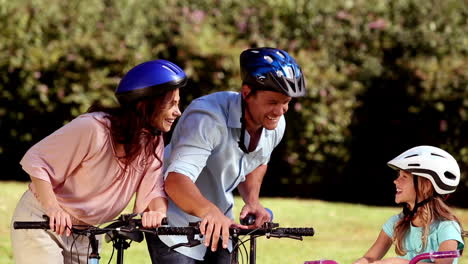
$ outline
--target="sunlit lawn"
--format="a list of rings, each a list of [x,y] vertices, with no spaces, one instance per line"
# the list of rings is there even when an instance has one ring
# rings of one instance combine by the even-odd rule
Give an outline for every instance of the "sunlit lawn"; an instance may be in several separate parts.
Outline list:
[[[274,221],[279,223],[283,227],[314,227],[316,236],[306,238],[302,241],[288,239],[260,238],[257,243],[257,263],[261,264],[280,263],[302,263],[307,260],[333,259],[343,264],[351,262],[362,255],[374,241],[382,225],[387,218],[399,211],[398,207],[373,207],[356,204],[336,203],[314,200],[283,198],[264,198],[262,203],[274,212]],[[0,263],[7,264],[13,263],[9,236],[10,220],[17,201],[27,187],[27,183],[9,182],[0,182],[2,193],[0,197]],[[125,263],[150,263],[144,240],[142,243],[133,243],[129,249],[125,251]],[[464,227],[468,228],[468,209],[455,209],[456,214],[460,217]],[[101,263],[107,263],[113,248],[108,243],[103,246]],[[468,263],[468,257],[464,256],[459,260],[459,264]],[[241,203],[238,199],[236,211],[240,210]],[[394,255],[393,250],[387,256]],[[112,263],[116,263],[115,254]]]

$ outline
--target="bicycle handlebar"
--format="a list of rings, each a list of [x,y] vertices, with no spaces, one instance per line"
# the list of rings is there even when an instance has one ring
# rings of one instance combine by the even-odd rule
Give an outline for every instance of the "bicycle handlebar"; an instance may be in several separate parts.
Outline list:
[[[103,228],[89,225],[76,225],[71,227],[72,233],[89,236],[90,240],[95,240],[95,235],[106,234],[106,242],[114,241],[116,242],[114,246],[119,250],[126,248],[124,243],[128,240],[139,242],[143,241],[143,233],[149,233],[157,235],[178,235],[187,237],[187,242],[174,245],[169,248],[174,249],[182,246],[191,247],[199,245],[202,241],[194,237],[197,235],[203,237],[200,230],[200,222],[191,223],[185,227],[177,227],[163,226],[155,228],[146,228],[142,226],[142,220],[133,218],[138,214],[123,214],[116,220],[110,223]],[[261,228],[249,229],[244,229],[236,227],[229,228],[231,239],[237,248],[246,241],[251,241],[250,255],[255,256],[255,243],[255,238],[261,236],[279,238],[288,238],[302,240],[302,236],[314,236],[314,228],[279,228],[279,224],[270,222],[265,222]],[[46,221],[16,221],[12,224],[14,229],[43,229],[45,230],[50,228],[48,216],[44,216]],[[237,252],[232,259],[233,263],[238,263],[237,256]],[[99,259],[99,255],[97,251],[93,258],[89,255],[91,259]],[[249,239],[243,240],[239,238],[241,236],[249,236]],[[163,225],[167,225],[167,219],[163,219]],[[251,256],[251,264],[256,262],[253,256],[253,263]],[[118,250],[119,255],[124,253]]]
[[[72,227],[72,232],[79,234],[87,233],[102,234],[112,231],[133,232],[143,232],[152,233],[158,235],[173,235],[188,236],[201,234],[198,221],[197,223],[190,223],[190,226],[186,227],[172,227],[164,226],[156,228],[142,228],[141,219],[129,219],[131,220],[123,221],[117,221],[102,228],[91,226],[82,226]],[[261,228],[253,229],[230,228],[230,236],[240,236],[247,235],[273,237],[278,238],[285,237],[302,240],[302,236],[314,236],[314,228],[279,228],[277,223],[267,222]],[[13,224],[14,229],[50,229],[49,221],[15,221]]]
[[[453,251],[442,251],[425,253],[418,255],[412,259],[409,263],[410,264],[415,264],[419,262],[421,260],[429,259],[432,261],[434,261],[436,259],[453,258],[457,258],[460,257],[460,252],[457,250]]]

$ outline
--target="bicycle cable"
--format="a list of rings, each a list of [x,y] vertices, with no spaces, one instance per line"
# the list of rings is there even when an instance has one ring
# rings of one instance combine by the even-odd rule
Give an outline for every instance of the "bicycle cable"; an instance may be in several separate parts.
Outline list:
[[[112,252],[108,262],[108,264],[110,264],[112,259],[113,259],[114,254],[115,250],[115,242],[116,241],[112,240]]]

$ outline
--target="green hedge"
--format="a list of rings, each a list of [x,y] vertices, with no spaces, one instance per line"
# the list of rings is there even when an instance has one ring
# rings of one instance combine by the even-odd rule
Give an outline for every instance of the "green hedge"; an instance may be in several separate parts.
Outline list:
[[[10,172],[1,177],[18,178],[18,161],[29,146],[88,108],[95,99],[109,105],[115,103],[113,91],[124,72],[140,62],[158,58],[169,59],[184,67],[191,79],[191,89],[187,89],[184,96],[184,104],[201,95],[220,90],[238,90],[240,86],[238,56],[243,49],[254,46],[275,46],[289,51],[302,66],[306,76],[309,96],[293,103],[288,114],[288,127],[285,140],[273,157],[272,170],[265,185],[267,195],[327,195],[320,186],[340,192],[344,198],[365,182],[379,184],[383,182],[376,174],[391,174],[385,167],[385,162],[409,147],[419,144],[431,144],[441,146],[454,154],[462,166],[464,186],[468,185],[466,178],[468,159],[467,121],[468,117],[468,8],[464,0],[429,1],[425,0],[346,0],[341,1],[279,0],[242,1],[190,0],[183,1],[169,0],[79,0],[62,1],[18,0],[0,2],[0,137],[0,162]],[[328,191],[328,195],[336,197],[335,193]]]

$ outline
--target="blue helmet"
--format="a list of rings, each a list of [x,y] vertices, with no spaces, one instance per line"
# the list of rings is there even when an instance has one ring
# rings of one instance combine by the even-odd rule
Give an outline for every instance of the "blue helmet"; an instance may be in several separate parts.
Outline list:
[[[242,52],[240,56],[240,60],[241,76],[244,83],[250,85],[252,89],[273,91],[282,93],[291,97],[300,97],[305,96],[306,92],[304,76],[299,66],[294,59],[286,51],[274,48],[264,47],[262,48],[258,48],[248,49]]]
[[[126,73],[120,82],[115,92],[115,94],[120,103],[134,101],[149,97],[161,95],[168,91],[183,87],[187,84],[187,78],[185,72],[180,67],[173,63],[165,60],[160,59],[142,63],[136,66]]]

